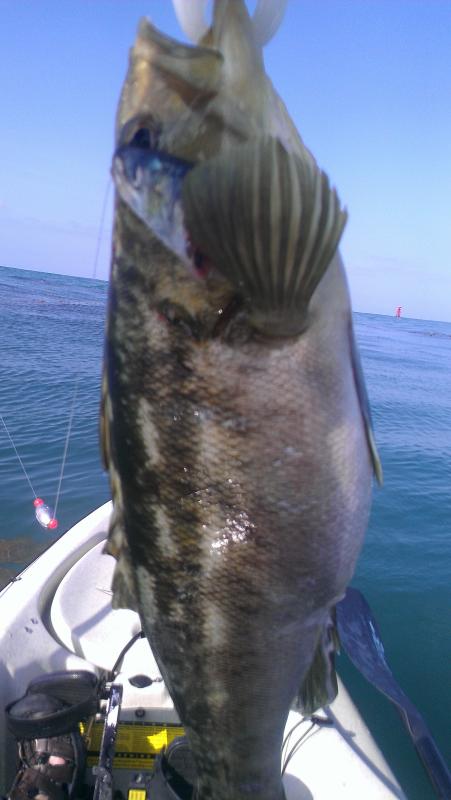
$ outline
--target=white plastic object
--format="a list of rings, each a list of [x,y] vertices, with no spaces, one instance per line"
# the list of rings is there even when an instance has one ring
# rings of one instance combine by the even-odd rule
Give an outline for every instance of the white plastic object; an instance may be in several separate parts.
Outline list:
[[[287,0],[259,0],[252,18],[256,41],[259,46],[264,46],[273,38],[281,24],[286,8]],[[184,33],[192,42],[197,43],[207,31],[209,26],[206,20],[206,12],[208,0],[173,0],[174,9],[179,23]]]
[[[285,13],[287,0],[259,0],[252,18],[256,43],[262,47],[268,43],[275,35],[281,24]]]
[[[47,529],[56,529],[58,525],[58,522],[54,516],[54,513],[52,508],[46,504],[44,502],[41,498],[37,498],[34,500],[35,514],[36,518],[39,524],[43,527]]]
[[[208,24],[206,20],[206,9],[208,0],[179,0],[173,0],[174,9],[179,23],[186,36],[193,42],[197,43],[206,32],[208,28]]]

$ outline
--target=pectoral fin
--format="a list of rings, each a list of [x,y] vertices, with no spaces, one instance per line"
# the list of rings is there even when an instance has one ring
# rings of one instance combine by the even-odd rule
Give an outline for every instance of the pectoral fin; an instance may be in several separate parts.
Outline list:
[[[360,358],[351,321],[350,320],[349,332],[351,360],[356,388],[365,429],[372,464],[375,476],[381,486],[383,482],[383,472],[375,441],[372,423],[371,409],[367,392]]]
[[[234,286],[248,304],[252,324],[268,335],[296,335],[306,326],[306,313],[310,299],[333,257],[346,221],[346,213],[341,210],[336,192],[330,189],[327,176],[319,168],[305,147],[300,154],[289,153],[277,138],[265,137],[245,144],[231,147],[227,153],[199,164],[187,176],[184,182],[182,197],[186,226],[193,242]]]

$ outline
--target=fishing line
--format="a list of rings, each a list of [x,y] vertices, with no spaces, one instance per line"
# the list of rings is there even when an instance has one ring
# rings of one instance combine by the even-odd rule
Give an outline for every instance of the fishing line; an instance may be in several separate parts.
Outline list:
[[[314,720],[307,729],[297,740],[285,758],[281,774],[283,776],[285,772],[290,761],[295,754],[306,738],[312,731],[316,724]],[[288,737],[289,738],[294,730],[294,727]],[[302,720],[303,723],[307,720]]]
[[[57,511],[68,450],[70,438],[72,430],[77,396],[81,373],[79,368],[77,372],[66,435],[60,472],[53,514],[55,520]],[[112,181],[111,176],[109,176],[107,182],[104,193],[102,208],[100,218],[94,259],[93,264],[92,279],[96,277],[98,263],[107,207]]]
[[[7,426],[2,414],[0,412],[0,418],[3,425],[8,436],[10,442],[14,450],[22,469],[26,479],[28,482],[35,498],[37,498],[37,495],[34,489],[29,476],[22,460],[16,446],[10,433]]]
[[[290,761],[307,738],[314,735],[319,732],[322,727],[334,727],[333,719],[328,716],[324,717],[313,714],[309,717],[303,718],[292,727],[284,739],[281,750],[283,766],[281,774],[283,776]],[[309,726],[296,741],[291,750],[287,753],[291,738],[295,730],[300,726],[310,721]],[[312,730],[316,727],[316,731]]]
[[[93,267],[93,272],[92,277],[95,278],[97,270],[100,249],[104,226],[106,212],[112,181],[111,175],[108,178],[104,194],[103,204],[100,218],[99,227],[94,260]]]
[[[56,514],[61,493],[61,489],[72,430],[81,371],[79,366],[76,376],[64,446],[55,502],[53,511],[37,494],[2,414],[0,412],[0,419],[34,497],[35,516],[40,525],[49,529],[55,529],[58,525]],[[93,265],[92,278],[95,278],[97,269],[107,207],[112,181],[109,175],[105,189],[100,219]]]
[[[54,517],[56,517],[57,509],[60,495],[61,487],[67,455],[69,443],[72,427],[75,409],[75,405],[77,396],[80,377],[80,372],[78,372],[75,384],[68,424],[66,435],[61,467],[58,485],[54,507]]]
[[[76,377],[67,430],[59,479],[54,508],[54,518],[56,516],[60,495],[62,483],[67,456],[70,438],[72,430],[76,401],[80,379],[80,369],[79,367]],[[103,233],[106,212],[112,181],[111,177],[109,176],[106,184],[101,212],[94,259],[93,265],[92,278],[94,279],[96,275],[100,250]]]

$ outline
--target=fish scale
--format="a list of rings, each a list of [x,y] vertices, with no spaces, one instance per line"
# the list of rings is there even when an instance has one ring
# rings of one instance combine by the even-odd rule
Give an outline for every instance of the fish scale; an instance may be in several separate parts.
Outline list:
[[[368,520],[372,470],[378,468],[365,389],[352,330],[350,306],[343,265],[336,248],[347,217],[327,179],[303,145],[263,71],[259,73],[249,117],[240,142],[227,122],[237,78],[229,52],[257,46],[249,35],[249,19],[241,0],[214,7],[213,26],[198,51],[167,40],[147,23],[141,23],[119,111],[118,147],[112,164],[117,189],[111,286],[105,354],[103,434],[115,510],[108,549],[118,560],[114,581],[114,605],[136,607],[189,740],[197,772],[196,800],[283,800],[279,754],[287,715],[295,697],[307,714],[332,698],[334,690],[332,612],[351,578]],[[200,105],[188,83],[201,81],[201,63],[218,65],[221,53],[224,73]],[[239,84],[249,90],[262,55],[256,52],[251,73],[240,71]],[[174,113],[182,108],[188,126],[174,126]],[[190,169],[174,169],[174,159],[186,159],[189,150]],[[209,268],[198,271],[194,254],[200,254]],[[180,80],[186,57],[186,81]],[[193,57],[199,67],[193,78]],[[132,182],[139,164],[139,182]],[[200,132],[196,156],[196,125]]]

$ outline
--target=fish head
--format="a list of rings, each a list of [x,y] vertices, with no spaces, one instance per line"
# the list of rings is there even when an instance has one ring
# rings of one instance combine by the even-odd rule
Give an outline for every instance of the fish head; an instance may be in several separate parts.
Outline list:
[[[262,134],[279,135],[294,147],[301,140],[283,104],[275,93],[264,67],[261,39],[249,15],[243,0],[215,0],[211,25],[194,46],[184,44],[161,33],[146,18],[140,21],[135,42],[130,52],[128,70],[120,98],[116,120],[116,145],[129,143],[139,129],[147,128],[154,145],[160,150],[190,161],[196,162],[225,151],[229,146]]]
[[[307,326],[309,302],[336,250],[346,218],[327,179],[299,137],[284,106],[265,72],[261,45],[243,0],[216,0],[211,25],[196,45],[185,45],[161,34],[145,19],[140,23],[118,109],[113,175],[119,198],[145,226],[134,230],[152,253],[157,239],[168,251],[168,258],[149,259],[149,270],[153,272],[153,295],[160,310],[165,303],[172,319],[180,314],[200,336],[229,335],[232,321],[238,323],[239,335],[256,333],[279,337],[297,335]]]
[[[184,221],[182,186],[187,174],[198,164],[255,134],[262,120],[256,99],[255,83],[266,83],[260,46],[253,41],[251,22],[243,2],[234,2],[230,4],[231,13],[224,13],[229,3],[216,4],[211,26],[196,46],[182,44],[161,33],[146,19],[140,22],[135,43],[130,53],[128,71],[119,103],[116,122],[116,146],[112,168],[118,198],[132,214],[124,213],[122,219],[132,226],[135,240],[140,240],[149,252],[148,270],[152,275],[152,297],[157,308],[171,319],[181,317],[197,332],[211,333],[223,319],[224,309],[235,306],[236,290],[227,278],[216,269],[209,258],[192,241]],[[164,244],[165,252],[154,258],[160,244]],[[249,86],[248,75],[255,77],[253,91]],[[255,113],[249,115],[248,106],[252,99]]]

